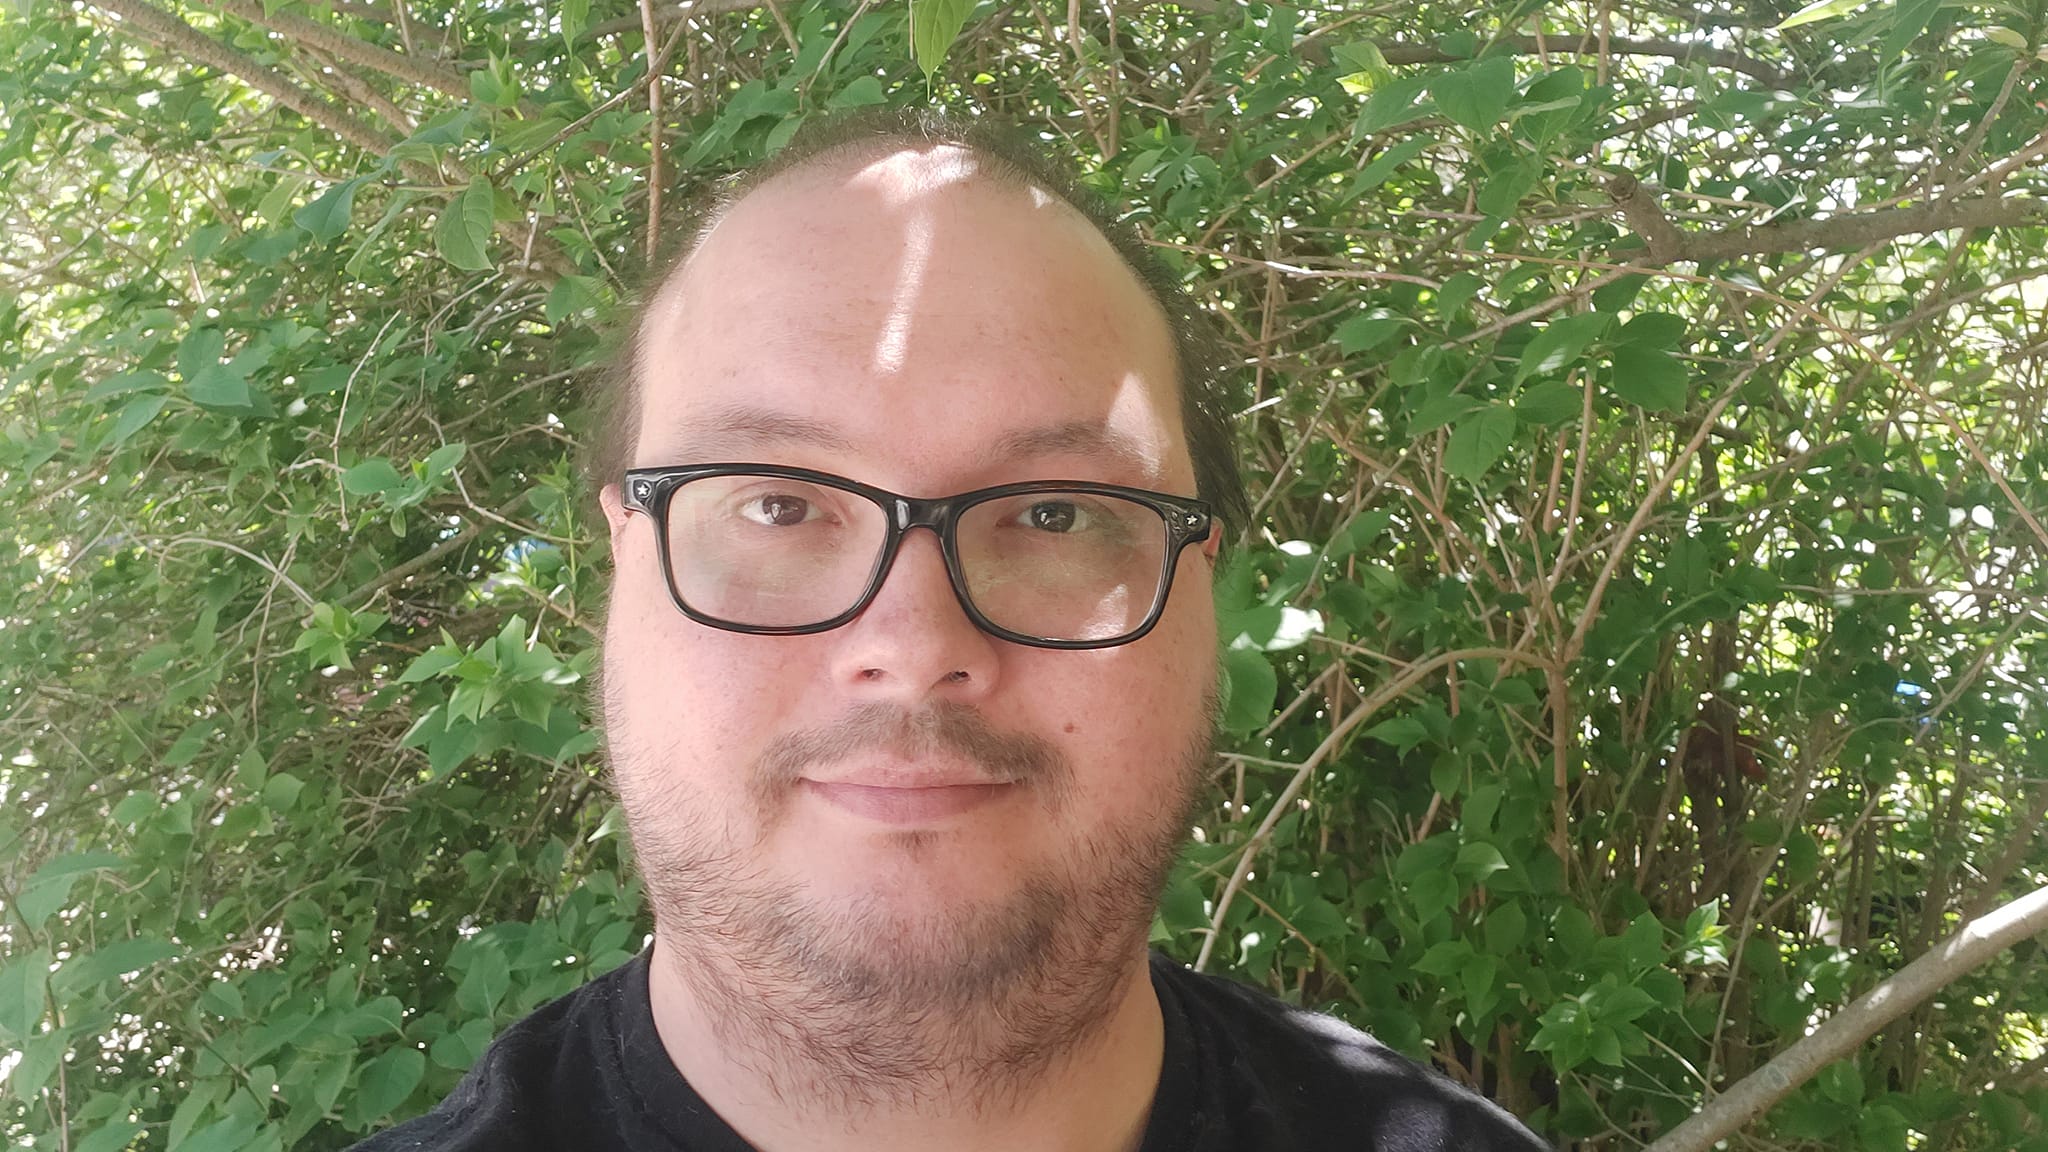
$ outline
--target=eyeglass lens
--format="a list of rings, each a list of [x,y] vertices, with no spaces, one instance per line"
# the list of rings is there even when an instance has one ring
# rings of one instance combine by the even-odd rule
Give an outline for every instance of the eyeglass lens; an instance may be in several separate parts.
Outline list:
[[[748,627],[803,627],[828,621],[856,605],[872,581],[889,533],[885,508],[857,493],[786,477],[755,475],[723,475],[690,480],[671,493],[667,515],[670,570],[677,595],[695,611],[721,621]],[[1158,592],[1169,535],[1161,515],[1145,504],[1106,494],[1049,491],[1011,495],[979,502],[962,511],[955,531],[958,558],[970,602],[990,623],[1015,633],[1052,640],[1088,641],[1117,638],[1142,626]]]

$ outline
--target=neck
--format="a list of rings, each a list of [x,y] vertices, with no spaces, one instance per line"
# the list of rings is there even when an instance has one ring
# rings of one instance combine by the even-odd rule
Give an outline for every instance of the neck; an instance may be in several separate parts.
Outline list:
[[[1163,1063],[1163,1025],[1142,942],[1128,950],[1128,959],[1090,987],[1020,1020],[1017,1004],[993,997],[984,1010],[939,1012],[859,1011],[858,1006],[809,1004],[785,987],[765,999],[737,972],[689,958],[658,931],[648,977],[654,1018],[665,1051],[694,1090],[750,1144],[767,1152],[843,1152],[883,1148],[908,1152],[968,1147],[996,1152],[1133,1152],[1140,1144]]]

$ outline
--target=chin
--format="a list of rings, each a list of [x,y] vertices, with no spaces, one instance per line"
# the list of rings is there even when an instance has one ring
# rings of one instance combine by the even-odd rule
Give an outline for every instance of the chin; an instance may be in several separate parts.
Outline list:
[[[792,948],[814,980],[842,988],[865,988],[871,993],[893,985],[898,993],[918,991],[939,997],[1019,979],[1044,964],[1047,943],[1057,934],[1063,904],[1055,889],[1043,884],[1017,884],[1013,877],[1008,891],[978,895],[955,891],[934,894],[929,886],[880,884],[863,890],[814,893],[802,898],[780,918]]]
[[[970,907],[999,905],[1019,896],[1028,867],[984,838],[922,829],[872,834],[850,843],[822,837],[804,845],[790,874],[796,886],[814,899],[861,908],[905,922],[954,918]]]

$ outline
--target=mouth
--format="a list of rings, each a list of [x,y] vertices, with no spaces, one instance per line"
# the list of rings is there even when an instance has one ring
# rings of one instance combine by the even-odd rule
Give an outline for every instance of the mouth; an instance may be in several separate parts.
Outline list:
[[[929,823],[960,816],[1006,797],[1017,787],[1010,783],[954,783],[890,785],[816,781],[806,778],[799,782],[803,789],[839,809],[876,822],[897,825]]]

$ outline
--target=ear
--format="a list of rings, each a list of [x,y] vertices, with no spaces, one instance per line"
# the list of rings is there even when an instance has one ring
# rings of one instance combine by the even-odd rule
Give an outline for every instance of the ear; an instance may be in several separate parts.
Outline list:
[[[622,491],[618,483],[607,483],[600,489],[599,500],[608,523],[613,549],[617,550],[631,516],[623,504]]]
[[[1213,566],[1219,557],[1223,535],[1223,529],[1220,522],[1215,522],[1212,527],[1210,534],[1201,544],[1200,549],[1202,554]]]

